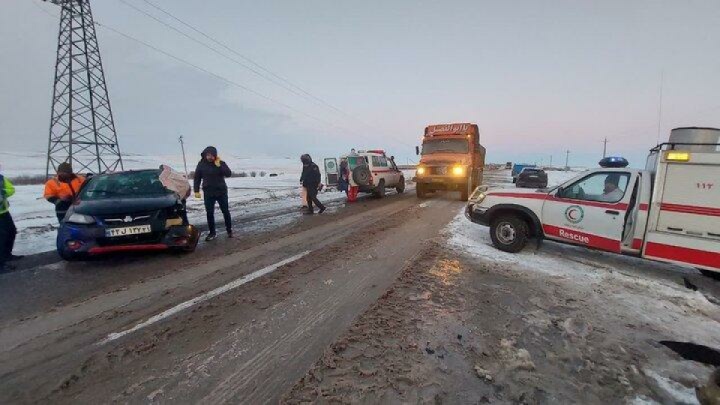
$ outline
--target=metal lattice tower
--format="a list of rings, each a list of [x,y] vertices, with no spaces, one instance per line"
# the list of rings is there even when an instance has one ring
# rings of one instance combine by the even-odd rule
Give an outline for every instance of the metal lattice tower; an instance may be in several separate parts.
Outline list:
[[[124,169],[118,142],[97,39],[96,31],[89,0],[49,0],[61,7],[61,14],[58,39],[57,57],[51,115],[46,171],[47,176],[52,175],[61,162],[70,162],[75,172],[82,173],[102,173]]]

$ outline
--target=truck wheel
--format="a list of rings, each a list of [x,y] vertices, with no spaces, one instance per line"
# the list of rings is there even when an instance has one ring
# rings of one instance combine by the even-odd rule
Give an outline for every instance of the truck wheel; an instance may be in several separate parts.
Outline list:
[[[422,199],[426,198],[427,193],[423,185],[419,183],[418,183],[416,187],[416,194],[418,198]]]
[[[404,177],[401,177],[399,181],[399,183],[396,188],[397,193],[403,193],[405,190],[405,181]]]
[[[378,198],[383,198],[385,195],[385,181],[381,179],[376,189],[373,194]]]
[[[506,215],[492,221],[490,229],[490,235],[494,246],[500,250],[512,253],[516,253],[522,250],[527,243],[529,231],[527,223],[516,215]]]

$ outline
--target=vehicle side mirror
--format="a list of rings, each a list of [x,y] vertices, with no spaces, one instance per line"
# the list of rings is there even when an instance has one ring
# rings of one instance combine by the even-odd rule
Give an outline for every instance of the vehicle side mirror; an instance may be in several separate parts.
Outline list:
[[[415,146],[416,155],[419,155],[420,154],[420,150],[419,146]]]
[[[566,190],[562,187],[558,187],[556,194],[556,196],[561,197],[562,197],[565,191]]]

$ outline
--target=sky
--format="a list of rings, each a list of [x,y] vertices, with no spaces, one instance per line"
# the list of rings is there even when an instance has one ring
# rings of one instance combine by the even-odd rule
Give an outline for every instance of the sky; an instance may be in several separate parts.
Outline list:
[[[126,153],[179,154],[178,135],[184,135],[189,153],[198,153],[208,144],[235,156],[295,157],[307,152],[317,157],[336,156],[353,148],[384,148],[401,163],[416,161],[414,146],[420,143],[425,125],[454,122],[477,122],[489,162],[564,163],[567,149],[571,165],[595,166],[602,156],[603,139],[607,137],[609,154],[626,156],[634,167],[643,167],[646,151],[678,126],[720,126],[720,3],[716,0],[548,0],[348,1],[344,0],[268,1],[224,0],[95,0],[92,4],[96,21],[175,56],[171,57],[103,27],[97,30],[120,146]],[[0,147],[5,151],[42,151],[46,150],[59,18],[59,7],[37,0],[2,0],[0,15]],[[236,53],[215,45],[217,53],[135,10],[133,6],[205,43],[210,41],[153,8],[149,1],[225,44]],[[264,79],[236,62],[264,72],[240,58],[239,53],[295,86]]]

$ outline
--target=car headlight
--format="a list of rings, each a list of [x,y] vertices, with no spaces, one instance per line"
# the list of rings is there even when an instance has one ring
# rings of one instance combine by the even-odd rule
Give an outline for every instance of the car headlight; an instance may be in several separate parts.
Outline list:
[[[452,171],[453,175],[457,176],[461,176],[465,174],[465,167],[461,166],[454,166],[452,169]]]
[[[424,167],[418,167],[417,170],[417,175],[424,175],[426,172],[426,168]]]
[[[66,222],[70,223],[81,224],[90,224],[95,223],[95,219],[91,216],[81,214],[77,213],[72,213],[66,220]]]

